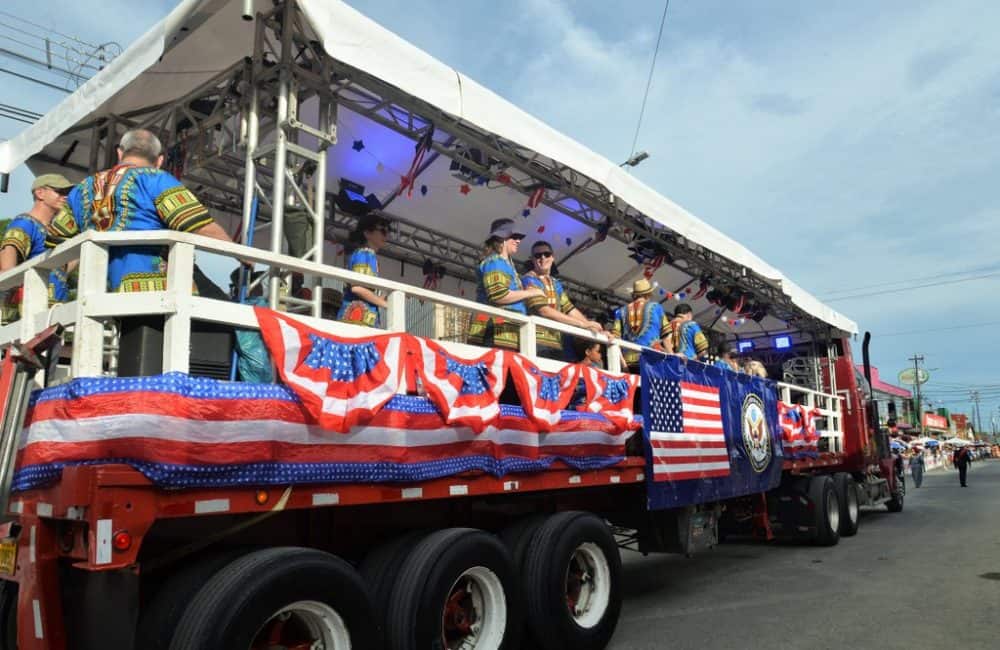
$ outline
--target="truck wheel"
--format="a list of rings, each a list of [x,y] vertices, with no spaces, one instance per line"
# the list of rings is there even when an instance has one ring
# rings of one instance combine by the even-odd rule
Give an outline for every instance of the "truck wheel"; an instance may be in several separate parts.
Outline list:
[[[889,512],[897,513],[903,511],[906,490],[905,475],[899,474],[901,475],[897,475],[897,487],[891,499],[885,504]]]
[[[453,528],[432,533],[413,548],[393,589],[387,614],[386,635],[387,646],[393,650],[422,650],[429,648],[475,650],[518,649],[524,622],[516,570],[509,552],[496,536],[475,529]]]
[[[809,499],[812,505],[814,537],[813,542],[820,546],[833,546],[839,542],[840,513],[840,507],[832,478],[826,475],[818,475],[811,478],[809,484]]]
[[[834,474],[833,479],[834,485],[840,508],[840,522],[839,533],[841,537],[849,537],[856,534],[859,527],[860,509],[857,488],[853,477],[849,474],[843,472]]]
[[[0,621],[4,627],[0,631],[0,650],[17,650],[17,619],[18,587],[17,583],[5,580],[0,580]]]
[[[359,568],[359,573],[367,586],[377,612],[381,613],[378,619],[380,624],[380,633],[384,635],[386,622],[385,616],[397,577],[412,549],[428,534],[424,531],[413,531],[404,534],[378,547],[366,556]]]
[[[527,548],[537,531],[545,520],[544,515],[529,515],[515,522],[500,532],[500,538],[510,552],[520,576],[523,570]]]
[[[322,647],[326,649],[373,650],[379,646],[379,637],[372,623],[375,613],[368,594],[357,572],[343,560],[324,552],[305,548],[283,547],[252,552],[231,562],[208,581],[186,608],[170,646],[171,650],[214,650],[221,648],[244,650],[259,647]]]
[[[246,549],[220,553],[203,558],[175,573],[165,580],[141,612],[136,634],[135,647],[145,650],[168,650],[173,635],[186,608],[202,586],[224,567],[244,553]]]
[[[583,512],[564,512],[549,517],[540,527],[528,548],[523,576],[528,610],[528,627],[537,645],[544,650],[599,650],[606,646],[614,632],[621,609],[620,579],[621,561],[616,543],[607,525],[596,516]]]

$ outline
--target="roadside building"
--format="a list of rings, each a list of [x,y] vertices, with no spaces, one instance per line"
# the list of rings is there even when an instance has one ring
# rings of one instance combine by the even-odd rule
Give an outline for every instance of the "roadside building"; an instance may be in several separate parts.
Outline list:
[[[880,425],[891,429],[894,427],[902,433],[906,433],[919,426],[913,415],[913,396],[910,390],[888,383],[880,378],[878,369],[874,365],[871,369],[872,380],[871,385],[874,399],[877,401],[879,421]],[[859,371],[863,372],[863,367],[860,363],[857,367]]]

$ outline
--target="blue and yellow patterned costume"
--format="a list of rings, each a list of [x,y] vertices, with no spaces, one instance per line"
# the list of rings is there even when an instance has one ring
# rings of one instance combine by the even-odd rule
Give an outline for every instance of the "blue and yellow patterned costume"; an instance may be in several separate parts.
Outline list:
[[[58,237],[65,238],[87,229],[102,232],[169,230],[192,233],[213,222],[206,209],[191,192],[170,174],[154,167],[142,167],[124,163],[89,177],[71,190],[65,210],[72,213],[73,223],[61,217],[54,221]],[[131,292],[164,290],[166,286],[166,261],[164,247],[141,247],[115,248],[110,249],[108,286],[111,291]]]
[[[704,359],[707,354],[709,346],[708,341],[697,322],[691,320],[679,324],[674,333],[674,350],[690,359]]]
[[[16,251],[19,263],[32,259],[46,250],[48,231],[46,226],[29,214],[23,213],[11,220],[4,232],[0,247],[12,246]],[[70,299],[67,275],[62,268],[50,272],[48,282],[48,300],[50,305],[57,302],[64,302]],[[9,321],[19,318],[19,298],[15,302],[13,289],[7,301],[2,307],[4,320]]]
[[[348,285],[345,289],[343,302],[337,315],[337,320],[350,323],[372,327],[377,327],[379,323],[379,314],[377,306],[357,297]],[[353,251],[348,260],[347,269],[360,274],[378,277],[379,272],[377,256],[373,249],[366,247],[362,247]]]
[[[511,291],[523,290],[521,279],[510,260],[495,253],[488,256],[480,262],[477,272],[477,301],[484,304],[499,306],[497,302]],[[493,318],[477,313],[470,324],[468,339],[470,343],[481,345],[489,343],[487,335],[488,330],[492,329],[492,346],[502,348],[519,350],[519,324],[509,322],[502,318]],[[505,309],[527,315],[527,308],[523,300],[507,305],[501,305]]]
[[[639,299],[621,307],[615,311],[612,330],[615,334],[627,341],[654,348],[661,349],[660,340],[670,333],[670,323],[659,303],[643,299]],[[624,356],[627,363],[631,366],[638,364],[640,353],[632,350],[624,350]]]
[[[551,276],[539,276],[532,271],[522,278],[524,288],[537,287],[545,293],[545,298],[536,298],[526,301],[528,309],[533,313],[537,313],[542,307],[547,305],[565,314],[572,312],[575,308],[559,280]],[[536,330],[537,345],[540,351],[558,352],[561,356],[563,349],[562,336],[560,332],[539,326]]]

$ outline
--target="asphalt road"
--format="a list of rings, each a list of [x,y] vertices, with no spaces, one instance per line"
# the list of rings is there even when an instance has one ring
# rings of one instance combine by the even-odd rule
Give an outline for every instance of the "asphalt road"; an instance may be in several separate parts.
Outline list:
[[[969,488],[960,488],[955,470],[929,472],[920,490],[909,485],[903,513],[889,514],[884,508],[863,510],[859,533],[829,549],[793,544],[733,542],[692,558],[668,555],[646,557],[624,551],[624,607],[610,650],[829,648],[946,648],[951,649],[1000,648],[1000,460],[975,463],[969,473]]]

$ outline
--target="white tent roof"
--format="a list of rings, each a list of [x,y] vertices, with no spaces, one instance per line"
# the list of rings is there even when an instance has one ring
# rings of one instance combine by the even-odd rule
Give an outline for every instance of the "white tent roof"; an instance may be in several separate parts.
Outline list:
[[[571,168],[606,187],[615,197],[689,241],[737,263],[782,290],[796,307],[845,333],[857,333],[856,324],[812,296],[756,255],[631,176],[615,164],[554,129],[337,0],[297,0],[326,52],[334,59],[377,78],[484,131],[488,131]],[[235,0],[186,0],[113,62],[26,131],[0,146],[0,172],[9,172],[27,160],[37,174],[51,169],[70,150],[69,161],[86,167],[88,147],[85,133],[66,134],[72,127],[110,113],[121,114],[178,98],[251,53],[254,24],[240,20],[242,3]],[[490,215],[460,223],[441,221],[441,207],[433,201],[407,203],[405,216],[472,241],[482,240],[489,219],[518,213],[524,197],[510,196],[499,204],[496,191],[484,200],[471,195],[461,209],[465,214]],[[608,286],[635,268],[622,244],[610,241],[575,258],[563,273],[591,284],[627,293],[627,286]],[[552,210],[537,211],[525,224],[565,250],[588,235],[585,227]],[[380,136],[387,139],[379,154],[376,136],[365,131],[374,125],[360,115],[341,110],[341,133],[364,132],[370,156],[378,156],[379,167],[405,169],[408,161],[392,160],[390,151],[412,151],[412,142],[403,147],[389,141],[398,134]],[[348,144],[331,149],[331,175],[337,179],[345,168],[359,167]],[[443,158],[430,168],[420,181],[434,189],[455,183]],[[365,170],[354,169],[349,178],[368,177],[364,184],[374,190],[388,192],[399,178],[379,178]],[[677,291],[677,279],[666,266],[657,278],[668,291]],[[761,329],[781,329],[781,323],[764,323]],[[694,281],[679,275],[681,286]],[[258,0],[260,10],[271,4]],[[599,271],[602,277],[587,277]]]

